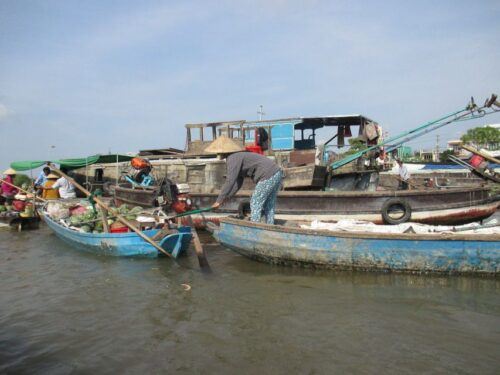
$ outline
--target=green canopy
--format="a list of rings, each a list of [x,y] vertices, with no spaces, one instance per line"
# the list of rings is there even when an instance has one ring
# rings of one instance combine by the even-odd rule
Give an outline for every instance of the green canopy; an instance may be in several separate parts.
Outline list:
[[[13,162],[10,164],[11,168],[15,169],[17,171],[24,171],[34,169],[39,167],[46,163],[46,161],[34,160],[36,161],[25,161]]]
[[[85,158],[75,158],[69,159],[53,160],[52,163],[58,164],[62,167],[70,169],[74,169],[97,163],[112,163],[128,161],[132,159],[133,157],[127,155],[115,154],[108,154],[106,155],[95,155],[89,156]],[[34,169],[40,167],[49,161],[43,160],[29,160],[27,161],[21,161],[13,162],[9,165],[17,171],[24,171]]]

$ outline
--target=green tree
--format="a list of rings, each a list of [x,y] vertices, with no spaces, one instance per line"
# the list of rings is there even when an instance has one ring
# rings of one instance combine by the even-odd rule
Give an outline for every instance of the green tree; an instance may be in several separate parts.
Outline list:
[[[471,144],[481,148],[497,148],[500,143],[500,130],[492,127],[477,127],[468,130],[467,133],[462,136],[461,139],[464,143]]]
[[[350,138],[348,141],[350,145],[350,148],[345,152],[340,155],[344,157],[354,154],[367,148],[368,148],[365,141],[359,138]]]
[[[24,184],[31,185],[32,181],[30,177],[24,174],[17,173],[15,177],[13,182],[14,184],[15,185],[22,188],[23,183]]]
[[[448,162],[448,156],[454,154],[453,150],[446,150],[442,152],[441,152],[439,156],[440,162]]]

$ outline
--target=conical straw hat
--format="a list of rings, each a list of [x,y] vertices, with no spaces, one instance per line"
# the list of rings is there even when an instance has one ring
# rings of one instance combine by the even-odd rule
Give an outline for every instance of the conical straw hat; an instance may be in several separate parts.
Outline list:
[[[59,176],[56,174],[52,172],[47,176],[47,179],[59,179]]]
[[[207,153],[218,154],[233,153],[243,151],[245,150],[243,146],[234,140],[229,138],[225,136],[220,136],[207,147],[204,151]]]
[[[8,175],[15,175],[17,173],[14,169],[10,168],[9,168],[3,172],[3,174]]]

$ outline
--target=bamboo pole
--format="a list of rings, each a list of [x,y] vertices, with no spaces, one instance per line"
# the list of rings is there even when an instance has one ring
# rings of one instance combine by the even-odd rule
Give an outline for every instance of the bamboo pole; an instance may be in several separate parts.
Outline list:
[[[129,221],[122,216],[117,212],[104,203],[100,198],[94,196],[93,198],[96,203],[102,208],[106,210],[111,212],[117,219],[128,227],[141,237],[145,241],[149,243],[159,251],[168,256],[172,258],[172,255],[166,251],[150,238],[146,236],[143,232]],[[92,195],[89,191],[79,184],[73,179],[67,175],[63,172],[53,166],[53,170],[60,174],[60,175],[64,177],[87,196]]]

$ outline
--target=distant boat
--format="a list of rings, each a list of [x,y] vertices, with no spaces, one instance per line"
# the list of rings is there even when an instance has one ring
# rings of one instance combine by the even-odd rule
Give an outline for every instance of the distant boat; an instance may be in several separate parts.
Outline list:
[[[130,257],[157,257],[161,255],[153,246],[142,239],[135,232],[119,233],[84,233],[66,227],[52,219],[50,216],[42,212],[42,218],[58,237],[77,249],[99,255]],[[170,234],[161,239],[158,243],[159,246],[168,252],[175,258],[185,252],[189,245],[192,236],[190,227],[180,227],[177,233]],[[152,237],[160,231],[158,229],[142,231],[146,236]]]
[[[296,265],[312,267],[348,270],[388,271],[418,273],[487,274],[498,275],[500,267],[500,235],[494,234],[431,233],[427,234],[403,233],[386,233],[331,231],[304,229],[297,226],[270,225],[229,218],[220,221],[220,227],[213,229],[213,235],[221,244],[248,258],[270,263],[284,265]]]

